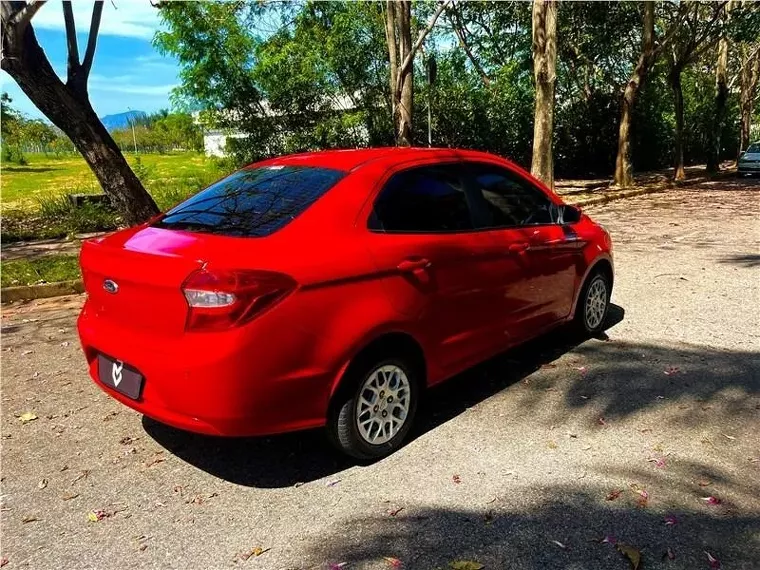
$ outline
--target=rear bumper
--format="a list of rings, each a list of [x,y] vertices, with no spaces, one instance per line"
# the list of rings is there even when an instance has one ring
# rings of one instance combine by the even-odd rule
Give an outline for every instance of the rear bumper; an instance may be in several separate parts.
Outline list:
[[[213,334],[186,334],[176,338],[152,339],[150,331],[125,330],[99,318],[90,312],[86,303],[77,323],[80,339],[87,359],[90,375],[97,385],[115,399],[153,419],[180,429],[205,434],[224,436],[264,435],[323,426],[333,377],[329,372],[304,365],[297,356],[305,343],[314,340],[304,338],[305,333],[294,331],[285,339],[276,331],[264,342],[254,343],[245,329]],[[136,401],[103,384],[98,377],[97,353],[103,353],[128,363],[145,377],[141,396]]]

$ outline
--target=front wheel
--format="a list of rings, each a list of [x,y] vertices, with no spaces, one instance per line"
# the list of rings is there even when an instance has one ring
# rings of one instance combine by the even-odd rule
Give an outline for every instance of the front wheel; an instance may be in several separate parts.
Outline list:
[[[327,429],[330,440],[342,452],[361,460],[376,459],[389,455],[400,447],[409,431],[417,408],[418,384],[415,369],[402,359],[386,358],[369,364],[359,365],[353,371],[349,371],[344,390],[337,395],[328,418]]]
[[[605,274],[601,272],[596,272],[586,281],[579,297],[575,315],[576,323],[581,330],[590,335],[595,335],[603,331],[608,311],[611,292],[609,281]]]

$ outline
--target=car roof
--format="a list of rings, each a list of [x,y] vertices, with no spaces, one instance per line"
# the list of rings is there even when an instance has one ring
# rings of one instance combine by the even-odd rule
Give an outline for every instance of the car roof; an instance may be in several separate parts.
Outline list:
[[[381,147],[371,148],[317,151],[283,156],[267,160],[250,165],[250,167],[267,166],[308,166],[330,168],[346,171],[350,171],[370,162],[383,161],[391,164],[412,161],[418,158],[431,157],[445,159],[457,159],[498,158],[493,155],[478,151],[444,148],[410,147]]]

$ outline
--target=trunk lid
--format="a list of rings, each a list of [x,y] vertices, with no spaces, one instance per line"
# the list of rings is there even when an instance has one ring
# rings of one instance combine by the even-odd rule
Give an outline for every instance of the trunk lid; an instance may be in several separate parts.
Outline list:
[[[181,287],[190,274],[202,267],[206,261],[208,246],[203,236],[148,227],[139,227],[85,242],[82,247],[80,260],[85,288],[92,309],[98,317],[119,328],[148,330],[153,333],[175,336],[184,332],[188,309]]]

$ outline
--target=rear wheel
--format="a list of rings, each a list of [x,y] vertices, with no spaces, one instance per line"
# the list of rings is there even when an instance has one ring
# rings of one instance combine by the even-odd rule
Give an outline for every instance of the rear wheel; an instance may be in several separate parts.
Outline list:
[[[405,359],[397,358],[370,359],[363,363],[359,363],[347,372],[348,377],[344,379],[344,389],[337,395],[328,418],[327,429],[332,443],[343,452],[355,458],[364,460],[381,458],[393,452],[401,446],[411,427],[417,406],[418,394],[418,381],[416,370]]]
[[[590,276],[585,283],[578,300],[575,317],[578,328],[591,336],[600,333],[604,328],[609,306],[611,291],[609,280],[603,272],[597,271]]]

